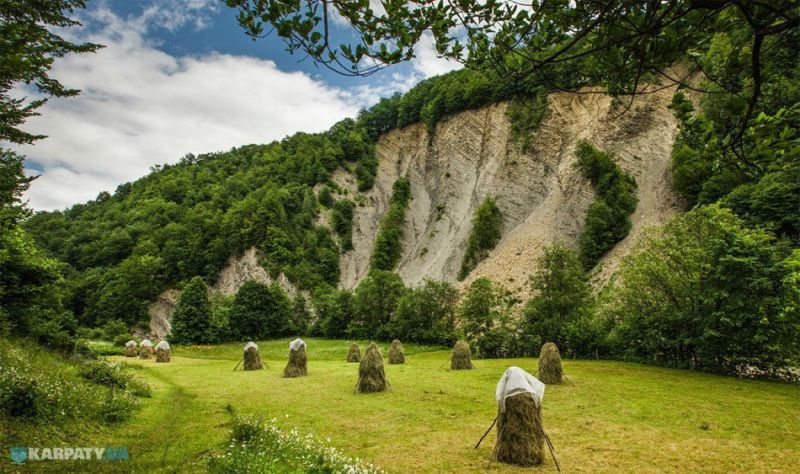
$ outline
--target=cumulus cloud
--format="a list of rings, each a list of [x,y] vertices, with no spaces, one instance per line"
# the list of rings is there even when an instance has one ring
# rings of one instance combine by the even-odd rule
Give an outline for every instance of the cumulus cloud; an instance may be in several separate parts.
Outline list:
[[[28,131],[49,135],[34,146],[18,147],[18,151],[27,155],[30,171],[42,175],[32,185],[28,195],[32,208],[39,210],[56,209],[93,198],[102,190],[112,191],[119,184],[146,174],[152,165],[175,161],[185,154],[222,150],[249,143],[265,143],[301,130],[310,132],[324,130],[343,117],[355,115],[364,97],[331,87],[302,73],[280,71],[272,61],[250,57],[221,54],[175,57],[158,50],[147,38],[147,32],[156,27],[175,29],[188,25],[202,29],[208,13],[206,0],[193,0],[189,2],[156,3],[137,17],[121,18],[103,6],[87,13],[83,23],[101,27],[77,33],[73,39],[98,42],[107,46],[96,54],[66,57],[57,62],[51,74],[69,87],[82,89],[78,98],[53,99],[41,109],[42,115],[31,119],[26,126]]]

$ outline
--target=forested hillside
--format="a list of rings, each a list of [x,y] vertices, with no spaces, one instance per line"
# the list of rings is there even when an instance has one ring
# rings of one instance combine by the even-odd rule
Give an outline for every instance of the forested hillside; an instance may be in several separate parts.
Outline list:
[[[272,277],[282,274],[303,293],[289,305],[275,287],[251,288],[252,294],[198,302],[203,314],[179,310],[183,317],[213,319],[214,335],[182,334],[183,341],[210,342],[244,336],[226,325],[263,303],[275,306],[282,319],[261,335],[312,332],[332,337],[406,338],[423,342],[449,342],[464,334],[481,355],[529,354],[538,341],[553,340],[569,355],[618,357],[729,372],[753,365],[768,370],[793,364],[798,355],[800,207],[800,89],[797,85],[799,33],[772,10],[749,4],[763,19],[781,26],[768,28],[727,4],[714,16],[697,16],[695,4],[673,20],[691,36],[657,22],[652,28],[664,28],[662,42],[643,52],[635,41],[625,46],[641,54],[638,71],[613,45],[620,32],[613,16],[609,28],[565,43],[578,49],[568,60],[543,60],[561,43],[540,38],[517,51],[482,59],[494,62],[432,78],[318,134],[299,133],[268,145],[249,145],[224,152],[185,157],[175,164],[155,167],[150,175],[66,210],[16,217],[24,226],[4,235],[19,249],[28,248],[34,274],[48,282],[60,281],[57,294],[46,292],[41,312],[18,306],[12,313],[41,315],[66,337],[104,325],[107,334],[147,328],[147,304],[164,289],[211,285],[228,260],[254,246]],[[682,198],[681,214],[659,231],[645,228],[664,224],[674,209],[660,209],[651,220],[635,213],[675,194]],[[468,204],[455,210],[440,203],[439,190],[467,203],[450,186],[473,189],[490,180],[492,193],[470,196]],[[571,301],[558,279],[601,286]],[[10,331],[25,334],[40,318],[6,316]],[[671,164],[654,178],[643,173],[671,148]],[[462,224],[454,234],[441,233],[457,210]],[[568,207],[568,220],[552,226],[547,219]],[[472,170],[446,168],[459,160],[476,160]],[[356,186],[342,186],[335,174],[351,176]],[[623,17],[646,23],[654,17],[636,13]],[[609,253],[616,259],[609,270],[598,269]],[[529,64],[537,73],[515,75]],[[25,184],[17,184],[11,195],[16,200]],[[672,190],[658,188],[666,175]],[[557,23],[578,21],[553,14]],[[451,284],[457,277],[465,278],[460,289]],[[435,309],[418,299],[440,301]],[[753,44],[752,31],[759,30],[759,44]],[[533,180],[547,176],[555,186]],[[409,289],[396,271],[417,287]],[[675,117],[664,118],[667,103]],[[510,133],[490,135],[505,126]]]

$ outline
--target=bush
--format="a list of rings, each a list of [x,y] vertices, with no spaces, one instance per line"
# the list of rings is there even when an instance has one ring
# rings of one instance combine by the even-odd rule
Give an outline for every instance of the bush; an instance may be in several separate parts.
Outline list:
[[[370,474],[383,472],[373,466],[345,456],[340,450],[327,446],[311,434],[302,435],[295,429],[287,431],[278,427],[274,419],[268,424],[254,418],[237,418],[234,422],[230,442],[223,453],[209,459],[209,472],[214,473],[257,472],[283,472]]]
[[[393,185],[393,194],[387,211],[381,221],[371,259],[371,269],[382,270],[390,271],[394,269],[399,261],[402,253],[406,210],[411,197],[410,180],[406,177],[400,177]]]
[[[579,240],[580,257],[585,270],[591,269],[605,253],[626,237],[631,227],[630,216],[637,207],[636,184],[633,178],[622,170],[615,162],[613,156],[600,151],[584,141],[577,147],[578,166],[595,187],[597,198],[590,207],[585,220],[584,228]]]
[[[111,388],[108,392],[103,404],[100,409],[100,415],[105,422],[111,424],[127,420],[131,417],[133,410],[138,407],[136,401],[123,391],[117,390]]]
[[[102,329],[103,338],[114,343],[114,345],[120,346],[124,346],[125,343],[131,339],[131,335],[126,324],[122,321],[118,320],[109,320],[104,325]]]
[[[147,384],[136,379],[130,374],[126,372],[123,366],[102,360],[88,361],[81,366],[78,372],[80,376],[87,380],[113,389],[114,388],[129,391],[132,395],[146,397],[151,396],[150,388]]]

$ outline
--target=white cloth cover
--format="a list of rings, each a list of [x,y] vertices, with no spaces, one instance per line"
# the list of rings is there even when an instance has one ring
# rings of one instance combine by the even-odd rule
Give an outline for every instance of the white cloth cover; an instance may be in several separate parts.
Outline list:
[[[137,345],[136,341],[132,340],[130,340],[124,345],[127,347],[136,347]]]
[[[301,346],[306,347],[306,344],[302,339],[298,338],[292,341],[289,343],[290,350],[298,351]]]
[[[152,347],[153,346],[152,342],[148,339],[144,339],[140,344],[141,347],[148,346],[148,347]]]
[[[157,344],[156,349],[162,349],[169,350],[170,348],[169,343],[168,345],[167,341],[162,341]]]
[[[527,392],[531,393],[537,407],[541,404],[544,394],[545,384],[519,367],[509,367],[504,373],[497,385],[496,390],[496,400],[501,409],[501,413],[505,413],[505,399],[509,397],[520,393]]]
[[[244,352],[251,348],[256,348],[254,349],[258,350],[258,347],[256,343],[251,341],[247,343],[244,348]]]

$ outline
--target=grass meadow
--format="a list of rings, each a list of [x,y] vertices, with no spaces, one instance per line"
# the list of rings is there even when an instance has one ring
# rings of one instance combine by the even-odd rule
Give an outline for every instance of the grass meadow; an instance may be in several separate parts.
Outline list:
[[[345,363],[349,341],[308,339],[308,377],[290,379],[281,377],[288,352],[288,340],[259,342],[266,368],[262,371],[232,371],[240,359],[243,344],[173,348],[173,362],[159,365],[152,360],[110,358],[137,367],[135,374],[150,384],[153,397],[141,399],[141,406],[128,421],[111,425],[66,425],[42,432],[31,426],[4,424],[2,471],[103,472],[196,472],[205,470],[210,456],[224,448],[229,438],[233,413],[274,420],[283,428],[312,433],[347,454],[375,464],[389,472],[514,472],[531,471],[489,462],[495,436],[492,432],[477,451],[474,445],[496,416],[495,385],[506,368],[515,365],[535,374],[536,358],[475,360],[475,371],[449,371],[449,349],[406,344],[407,364],[385,366],[391,390],[371,395],[354,394],[358,365]],[[732,472],[795,472],[800,462],[800,386],[740,379],[612,361],[564,360],[568,383],[547,387],[544,399],[543,420],[564,472],[652,472],[675,471]],[[44,462],[10,465],[7,446],[59,444],[81,446],[128,446],[130,460],[114,462]],[[549,458],[537,471],[555,471],[554,462]],[[385,356],[389,344],[381,344]]]

